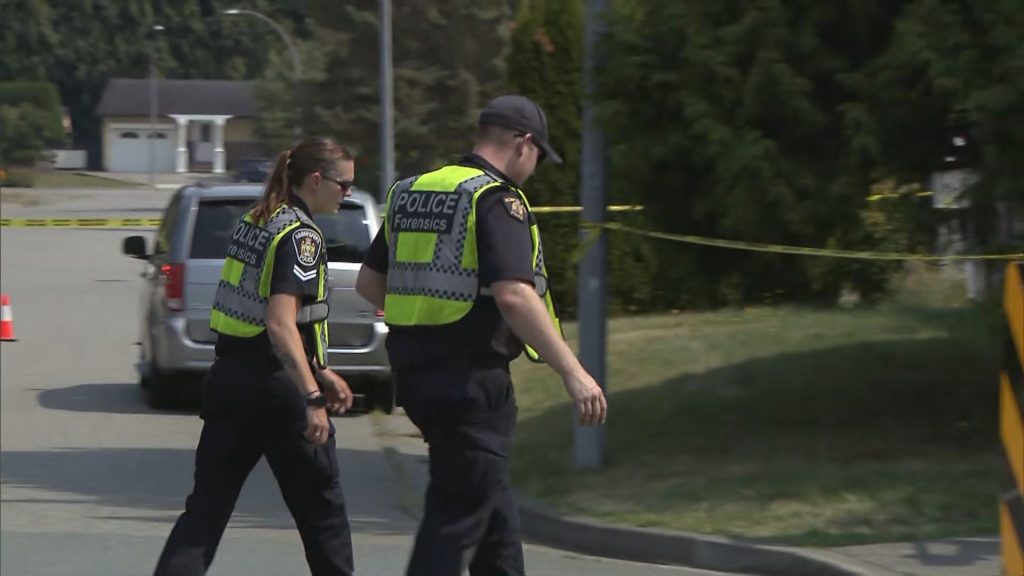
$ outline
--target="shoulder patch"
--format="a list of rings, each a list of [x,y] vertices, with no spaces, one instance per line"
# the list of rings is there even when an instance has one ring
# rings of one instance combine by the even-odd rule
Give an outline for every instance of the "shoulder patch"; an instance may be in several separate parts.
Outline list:
[[[526,217],[526,209],[521,199],[516,196],[508,196],[502,199],[506,209],[510,216],[520,221],[524,221]]]
[[[295,231],[292,235],[292,239],[294,246],[298,262],[305,266],[312,266],[318,262],[322,245],[322,241],[319,234],[315,231],[307,228],[303,228]]]

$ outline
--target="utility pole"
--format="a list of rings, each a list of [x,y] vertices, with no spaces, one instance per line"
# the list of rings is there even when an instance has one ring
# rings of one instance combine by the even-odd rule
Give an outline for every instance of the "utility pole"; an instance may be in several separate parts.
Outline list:
[[[379,0],[380,22],[379,48],[380,62],[380,107],[381,111],[379,140],[380,144],[380,181],[379,200],[382,205],[385,201],[387,193],[395,178],[394,139],[393,78],[392,33],[391,0]]]
[[[597,47],[604,30],[606,0],[587,0],[585,11],[584,66],[584,91],[582,141],[581,186],[582,223],[597,225],[604,223],[606,202],[605,183],[605,154],[604,135],[596,121],[596,93]],[[607,238],[602,232],[596,241],[585,252],[580,263],[578,282],[579,346],[581,363],[607,394],[606,369],[606,268]],[[574,464],[576,469],[599,469],[603,464],[606,428],[604,424],[584,428],[577,423],[575,427],[574,446]],[[593,231],[585,228],[581,233],[581,240]]]
[[[155,53],[156,33],[164,30],[163,25],[152,25],[149,36],[149,131],[147,135],[148,157],[148,182],[150,187],[156,187],[156,126],[158,110],[158,96],[155,61]]]

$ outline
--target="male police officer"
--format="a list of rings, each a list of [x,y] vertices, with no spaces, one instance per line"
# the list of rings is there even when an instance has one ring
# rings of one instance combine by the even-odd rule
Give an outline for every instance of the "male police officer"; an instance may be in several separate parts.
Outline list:
[[[539,106],[523,96],[507,95],[492,100],[481,113],[474,151],[457,164],[397,182],[389,192],[385,223],[369,250],[356,283],[359,293],[383,310],[390,329],[387,345],[403,406],[430,446],[430,479],[423,517],[408,570],[409,575],[458,576],[468,560],[471,575],[523,575],[524,567],[517,509],[507,478],[510,444],[517,411],[508,364],[525,348],[531,359],[543,358],[561,377],[584,425],[603,423],[608,408],[600,388],[579,363],[562,338],[550,294],[538,229],[521,186],[545,157],[562,162],[549,143],[546,117]]]

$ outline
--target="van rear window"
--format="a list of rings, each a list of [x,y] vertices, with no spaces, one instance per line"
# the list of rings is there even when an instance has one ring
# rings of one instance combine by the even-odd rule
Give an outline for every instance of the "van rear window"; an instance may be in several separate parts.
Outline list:
[[[327,248],[327,257],[330,262],[362,263],[365,253],[369,247],[372,240],[369,225],[364,207],[357,204],[343,203],[340,210],[334,214],[326,214],[316,215],[314,219],[324,236],[324,241]]]
[[[317,215],[313,218],[323,234],[329,262],[340,262],[361,263],[372,239],[364,208],[360,205],[345,203],[337,213]],[[201,202],[196,219],[190,257],[194,259],[221,259],[225,257],[230,234],[238,221],[255,203],[251,199],[238,200],[218,200]]]
[[[241,199],[237,200],[214,200],[200,202],[194,229],[190,258],[195,259],[221,259],[225,257],[228,243],[231,233],[237,223],[241,218],[254,204],[253,199]]]

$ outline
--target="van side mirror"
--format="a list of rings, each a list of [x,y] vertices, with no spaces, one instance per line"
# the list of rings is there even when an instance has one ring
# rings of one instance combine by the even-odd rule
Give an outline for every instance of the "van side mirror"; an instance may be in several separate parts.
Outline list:
[[[133,258],[145,260],[149,259],[146,249],[146,241],[144,237],[139,235],[126,237],[123,242],[123,253],[128,256]]]

